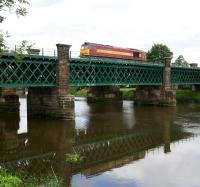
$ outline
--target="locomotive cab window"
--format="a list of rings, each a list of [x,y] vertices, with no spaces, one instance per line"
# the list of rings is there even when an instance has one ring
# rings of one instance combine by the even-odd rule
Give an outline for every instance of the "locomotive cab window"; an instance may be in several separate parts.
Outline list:
[[[138,58],[140,57],[140,53],[138,52],[134,52],[133,55],[133,57]]]
[[[81,46],[81,50],[89,48],[88,47],[88,45],[85,45],[85,44]]]

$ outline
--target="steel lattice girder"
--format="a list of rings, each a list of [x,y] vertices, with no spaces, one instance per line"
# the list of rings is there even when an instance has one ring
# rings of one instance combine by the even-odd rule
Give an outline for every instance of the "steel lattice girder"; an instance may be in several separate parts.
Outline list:
[[[133,62],[128,62],[105,60],[71,59],[70,62],[70,74],[71,86],[95,86],[118,85],[161,85],[163,78],[163,66],[155,64],[154,65],[150,64],[141,63]]]
[[[162,85],[163,79],[163,65],[159,64],[153,64],[137,62],[133,62],[114,60],[95,60],[89,59],[72,58],[70,61],[70,86],[105,86],[120,85],[124,86],[129,85]],[[53,57],[43,56],[26,56],[20,61],[16,61],[14,58],[14,54],[6,54],[0,58],[0,87],[30,87],[39,86],[46,87],[50,86],[52,87],[56,85],[56,62],[57,58]],[[172,84],[200,84],[200,68],[172,67],[171,70],[171,80]]]
[[[0,86],[3,87],[27,87],[40,86],[44,87],[51,86],[55,86],[56,67],[55,60],[46,58],[35,58],[31,56],[30,57],[26,57],[19,61],[15,60],[13,55],[7,55],[0,58]]]
[[[171,83],[175,85],[179,85],[183,84],[181,85],[192,84],[200,84],[200,68],[195,68],[179,67],[171,67]]]

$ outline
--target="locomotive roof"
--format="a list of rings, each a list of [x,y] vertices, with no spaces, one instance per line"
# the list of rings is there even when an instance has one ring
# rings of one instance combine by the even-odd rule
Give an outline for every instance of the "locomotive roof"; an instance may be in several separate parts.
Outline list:
[[[84,45],[88,45],[101,46],[105,46],[115,48],[125,49],[136,50],[138,51],[145,52],[145,51],[137,49],[131,48],[127,48],[114,46],[102,44],[95,43],[89,42],[84,42]]]

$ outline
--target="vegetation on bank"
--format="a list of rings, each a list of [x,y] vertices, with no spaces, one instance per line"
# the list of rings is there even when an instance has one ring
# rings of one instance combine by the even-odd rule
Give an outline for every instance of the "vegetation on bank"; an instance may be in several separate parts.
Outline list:
[[[73,164],[78,164],[82,162],[83,158],[79,155],[75,153],[76,154],[66,154],[66,162]]]
[[[194,91],[186,89],[181,89],[183,90],[176,90],[176,95],[177,103],[200,103],[200,91]]]
[[[85,88],[72,88],[71,93],[73,95],[76,97],[86,97],[87,95],[87,89]]]
[[[133,100],[134,94],[136,89],[134,88],[121,88],[120,91],[121,89],[122,93],[123,100]]]
[[[200,103],[200,91],[193,91],[190,89],[179,89],[175,91],[177,92],[176,93],[177,103]],[[123,96],[123,100],[133,100],[134,95],[135,91],[135,88],[123,88],[119,89],[122,91]],[[87,89],[85,88],[73,88],[71,92],[71,94],[76,96],[79,97],[86,97],[87,95]]]
[[[51,174],[40,178],[39,179],[36,177],[26,177],[21,173],[19,173],[15,175],[12,174],[6,170],[2,168],[0,168],[0,186],[3,187],[29,187],[44,186],[62,187],[63,185],[63,183],[61,179],[56,176]]]
[[[6,170],[2,169],[0,169],[0,185],[3,187],[17,187],[22,185],[22,181],[19,177],[9,174]]]

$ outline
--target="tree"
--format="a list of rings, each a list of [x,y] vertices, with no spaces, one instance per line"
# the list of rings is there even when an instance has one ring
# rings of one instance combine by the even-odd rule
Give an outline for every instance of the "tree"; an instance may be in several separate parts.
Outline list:
[[[184,59],[183,55],[180,55],[175,61],[174,65],[176,66],[189,67],[189,63]]]
[[[166,58],[172,58],[173,54],[167,46],[162,44],[154,44],[151,49],[147,52],[147,61],[149,62],[160,63],[164,63]]]
[[[4,12],[13,12],[18,16],[25,16],[27,14],[27,10],[25,6],[29,4],[27,0],[0,0],[0,25],[6,18],[7,17],[3,16]],[[9,36],[8,35],[7,33],[5,34],[4,35],[3,30],[0,30],[0,54],[6,47],[6,43],[5,38]]]

